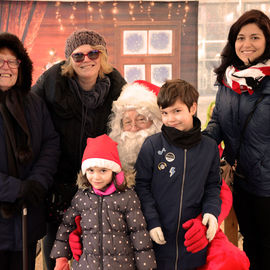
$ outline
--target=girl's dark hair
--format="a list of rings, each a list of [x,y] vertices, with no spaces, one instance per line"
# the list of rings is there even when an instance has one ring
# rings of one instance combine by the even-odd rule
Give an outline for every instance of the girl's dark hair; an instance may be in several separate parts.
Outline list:
[[[83,176],[82,171],[80,171],[77,178],[77,184],[79,187],[80,188],[87,188],[91,186],[91,185],[88,180],[85,173]],[[113,181],[115,188],[116,186],[116,190],[120,191],[124,191],[127,186],[126,180],[120,185],[117,184],[116,177],[116,173],[114,172],[113,171],[112,180]]]
[[[176,102],[177,99],[180,99],[183,103],[187,105],[188,109],[190,109],[194,102],[197,103],[198,101],[199,94],[198,92],[192,85],[185,81],[180,79],[175,79],[173,80],[167,80],[161,87],[157,97],[157,102],[158,106],[164,109],[172,105]]]
[[[270,58],[270,21],[269,17],[262,12],[258,10],[251,10],[244,13],[231,27],[228,36],[228,40],[221,54],[221,62],[220,66],[214,69],[214,71],[217,75],[217,81],[221,83],[224,77],[225,72],[228,66],[232,65],[240,69],[246,68],[245,67],[244,63],[240,60],[236,54],[235,49],[235,42],[238,35],[242,27],[248,24],[255,23],[263,32],[264,36],[266,40],[266,47],[264,53],[258,58],[253,61],[250,65],[254,65],[260,62],[264,62]]]

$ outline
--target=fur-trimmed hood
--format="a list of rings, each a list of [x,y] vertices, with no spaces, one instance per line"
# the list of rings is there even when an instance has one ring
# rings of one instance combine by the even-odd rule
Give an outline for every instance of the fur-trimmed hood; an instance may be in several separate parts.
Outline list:
[[[124,174],[125,178],[124,186],[131,188],[135,186],[135,170],[127,170],[129,171],[124,170]],[[90,186],[90,184],[87,179],[85,175],[82,174],[82,171],[80,171],[79,175],[78,173],[77,182],[78,188],[83,189],[88,189]]]
[[[27,52],[22,43],[17,36],[7,32],[2,32],[4,33],[0,33],[0,49],[5,48],[6,48],[12,51],[21,62],[19,67],[18,76],[18,78],[15,87],[21,90],[23,94],[27,94],[31,89],[32,79],[33,64]]]

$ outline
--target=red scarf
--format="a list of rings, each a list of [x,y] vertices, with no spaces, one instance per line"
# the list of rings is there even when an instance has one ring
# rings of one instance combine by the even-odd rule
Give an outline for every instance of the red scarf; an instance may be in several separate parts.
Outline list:
[[[240,94],[245,91],[248,91],[250,95],[253,94],[254,90],[258,87],[263,78],[270,75],[270,60],[269,60],[265,63],[260,63],[256,65],[252,66],[249,67],[243,70],[239,70],[233,66],[231,66],[227,67],[225,74],[225,78],[223,81],[224,85],[230,88],[237,93]]]

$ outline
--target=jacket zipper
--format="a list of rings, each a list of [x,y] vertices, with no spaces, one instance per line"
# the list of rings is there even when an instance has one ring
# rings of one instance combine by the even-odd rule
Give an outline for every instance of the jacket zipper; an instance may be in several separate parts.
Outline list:
[[[178,240],[179,236],[180,224],[182,212],[183,197],[184,187],[186,171],[186,165],[187,153],[187,149],[184,149],[184,161],[183,176],[181,188],[180,201],[179,209],[178,222],[177,226],[176,241],[176,255],[175,266],[175,270],[177,270],[179,257],[179,249]]]
[[[99,196],[99,199],[98,214],[99,229],[100,239],[99,251],[100,255],[100,261],[101,269],[103,269],[103,234],[102,217],[102,211],[103,197],[101,196]]]

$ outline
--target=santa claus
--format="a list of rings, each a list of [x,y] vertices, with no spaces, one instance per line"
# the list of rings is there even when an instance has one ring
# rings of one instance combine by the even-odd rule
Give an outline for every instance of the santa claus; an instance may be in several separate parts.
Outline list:
[[[109,125],[111,131],[109,135],[114,141],[118,142],[118,149],[122,165],[125,170],[133,169],[134,165],[143,142],[144,142],[145,138],[160,131],[162,125],[160,112],[157,103],[157,95],[159,87],[145,81],[136,81],[132,84],[128,84],[124,86],[120,96],[117,100],[113,102],[111,119]]]

